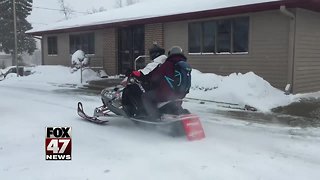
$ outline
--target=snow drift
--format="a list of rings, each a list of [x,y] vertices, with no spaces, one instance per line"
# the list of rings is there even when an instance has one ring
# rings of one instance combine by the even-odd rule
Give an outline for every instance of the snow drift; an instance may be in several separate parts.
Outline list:
[[[203,73],[193,68],[192,75],[192,86],[187,97],[192,98],[225,102],[252,106],[263,112],[267,112],[276,107],[287,105],[295,101],[299,100],[301,95],[285,95],[284,92],[271,86],[270,84],[262,78],[251,72],[245,74],[237,73],[230,74],[229,76],[221,76],[210,73]],[[26,83],[34,83],[73,84],[80,85],[80,70],[73,73],[70,72],[70,68],[62,66],[38,66],[32,69],[32,75],[17,78],[15,75],[7,76],[5,83],[14,83],[18,81]],[[97,73],[90,69],[85,69],[83,73],[83,82],[100,79]]]
[[[245,105],[246,104],[254,107],[261,111],[268,111],[274,107],[286,105],[292,102],[294,98],[293,95],[285,95],[284,92],[271,86],[269,82],[266,81],[252,72],[249,72],[245,74],[237,73],[230,74],[229,76],[221,76],[210,73],[203,73],[193,68],[192,75],[192,84],[190,92],[186,97],[218,101],[241,104]]]
[[[75,72],[71,73],[71,69],[69,67],[59,66],[53,66],[48,65],[44,66],[40,66],[34,67],[31,71],[32,74],[28,76],[25,76],[17,78],[14,74],[14,76],[7,76],[7,80],[5,81],[28,81],[37,82],[48,83],[69,84],[81,84],[80,80],[81,74],[80,70],[79,70]],[[86,82],[91,80],[95,80],[100,78],[96,72],[90,69],[84,69],[83,72],[83,82]]]

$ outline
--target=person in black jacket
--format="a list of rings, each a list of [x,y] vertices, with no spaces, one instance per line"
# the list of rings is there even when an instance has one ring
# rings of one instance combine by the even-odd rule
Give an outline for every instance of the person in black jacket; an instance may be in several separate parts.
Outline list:
[[[163,54],[165,54],[165,50],[157,45],[154,44],[149,50],[149,55],[152,61],[151,63],[147,64],[148,65],[144,68],[140,70],[136,71],[128,71],[127,76],[130,77],[132,76],[136,78],[141,81],[142,84],[146,91],[150,90],[150,87],[149,78],[148,74],[158,67],[158,65],[164,63],[167,57]],[[144,112],[143,107],[141,100],[141,96],[142,92],[140,88],[135,84],[132,84],[132,85],[125,86],[127,87],[123,90],[122,97],[122,102],[123,108],[129,116],[138,116],[138,115],[143,113]]]

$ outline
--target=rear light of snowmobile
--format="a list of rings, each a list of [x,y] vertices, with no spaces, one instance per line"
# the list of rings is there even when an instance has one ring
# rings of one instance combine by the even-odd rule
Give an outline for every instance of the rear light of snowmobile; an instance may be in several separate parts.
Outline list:
[[[199,117],[193,114],[188,114],[180,116],[187,138],[189,141],[200,140],[205,138],[205,134],[200,120]]]

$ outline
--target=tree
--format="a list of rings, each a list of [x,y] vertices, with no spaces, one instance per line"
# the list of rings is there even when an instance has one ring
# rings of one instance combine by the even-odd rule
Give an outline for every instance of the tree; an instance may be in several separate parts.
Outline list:
[[[36,48],[36,43],[33,37],[30,35],[25,34],[26,31],[32,29],[31,25],[26,19],[28,15],[30,15],[32,8],[32,4],[33,0],[16,0],[16,5],[17,27],[17,40],[18,54],[21,54],[23,52],[27,52],[30,54],[32,54]],[[14,45],[14,41],[13,6],[13,0],[0,0],[0,42],[1,46],[0,47],[0,51],[3,51],[8,54],[10,53],[13,54]]]
[[[61,11],[64,15],[66,20],[70,19],[73,12],[74,12],[71,7],[64,3],[66,2],[63,0],[58,0],[58,2],[60,5]]]
[[[138,0],[127,0],[127,5],[131,5],[136,3],[140,1]]]
[[[91,10],[87,10],[88,15],[89,14],[100,13],[98,12],[108,11],[103,7],[98,8],[100,9],[92,8]]]
[[[116,0],[115,3],[116,3],[115,6],[116,8],[120,8],[123,7],[122,0]]]
[[[123,7],[127,5],[131,5],[136,3],[140,1],[138,0],[126,0],[126,4],[123,3],[122,0],[116,0],[115,3],[116,3],[115,7],[118,8],[119,8]]]

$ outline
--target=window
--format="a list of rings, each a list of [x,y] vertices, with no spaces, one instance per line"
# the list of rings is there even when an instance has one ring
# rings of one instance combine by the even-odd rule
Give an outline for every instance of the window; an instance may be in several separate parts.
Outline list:
[[[220,53],[231,52],[231,21],[229,20],[221,20],[217,22],[217,52]]]
[[[249,18],[245,17],[246,18],[238,18],[233,20],[233,52],[248,52],[248,41],[249,37],[248,36],[249,22]]]
[[[202,52],[207,53],[214,53],[215,51],[215,39],[216,29],[216,25],[215,23],[211,21],[212,22],[204,22],[203,25],[203,48]]]
[[[95,45],[94,33],[88,33],[84,34],[70,35],[69,39],[70,43],[70,54],[72,54],[79,49],[83,51],[87,54],[95,54],[95,50],[94,43]]]
[[[235,53],[248,52],[249,34],[249,17],[239,17],[241,18],[226,19],[214,21],[210,21],[191,23],[189,25],[189,37],[188,41],[189,45],[189,53]]]
[[[196,53],[201,52],[201,31],[202,27],[200,26],[203,24],[199,23],[194,23],[189,25],[189,52],[192,53]]]
[[[58,54],[57,45],[57,37],[55,36],[50,36],[48,37],[47,38],[48,54],[49,55],[56,55]]]

